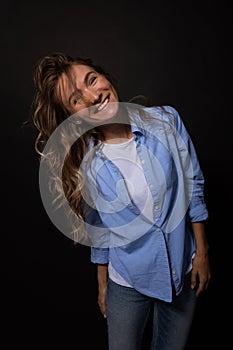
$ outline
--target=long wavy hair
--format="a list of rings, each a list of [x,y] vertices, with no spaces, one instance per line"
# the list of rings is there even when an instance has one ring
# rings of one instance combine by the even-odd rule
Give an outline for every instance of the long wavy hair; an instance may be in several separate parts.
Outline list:
[[[50,165],[50,169],[53,175],[50,180],[52,189],[57,194],[54,200],[60,205],[64,204],[59,199],[64,199],[63,192],[67,201],[68,200],[71,210],[84,222],[84,212],[82,197],[82,189],[84,185],[84,177],[80,169],[80,165],[87,150],[91,137],[94,141],[94,147],[97,143],[100,136],[100,131],[96,128],[91,129],[83,133],[80,125],[77,134],[77,126],[71,123],[67,132],[76,134],[76,140],[71,146],[64,136],[62,145],[65,149],[66,158],[64,164],[62,161],[62,181],[58,175],[58,170],[61,165],[58,152],[44,152],[46,145],[50,137],[60,124],[72,115],[72,111],[67,109],[62,100],[58,86],[58,80],[63,73],[70,77],[70,71],[73,65],[85,65],[91,67],[97,72],[102,75],[113,85],[113,78],[101,67],[94,64],[90,58],[72,57],[63,53],[57,52],[42,57],[35,63],[33,78],[35,90],[34,96],[31,108],[32,122],[37,134],[34,146],[40,160],[46,158]],[[81,240],[76,237],[76,240]]]

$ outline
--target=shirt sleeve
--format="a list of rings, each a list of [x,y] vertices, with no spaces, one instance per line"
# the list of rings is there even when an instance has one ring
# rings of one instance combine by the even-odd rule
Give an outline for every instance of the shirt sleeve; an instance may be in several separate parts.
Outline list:
[[[109,261],[109,248],[101,248],[91,247],[91,262],[98,264],[107,264]]]
[[[108,263],[109,247],[109,234],[108,229],[104,226],[97,210],[93,209],[90,211],[89,209],[89,215],[85,215],[86,229],[87,233],[89,237],[91,244],[91,262],[100,264],[104,264]]]
[[[169,106],[165,109],[173,116],[174,120],[174,124],[177,135],[179,135],[183,141],[186,149],[185,150],[186,153],[191,161],[192,167],[192,178],[187,180],[192,182],[192,193],[189,204],[187,213],[188,213],[191,222],[205,221],[208,217],[208,212],[204,196],[204,184],[205,182],[203,174],[194,145],[190,136],[179,114],[175,108]],[[184,172],[185,170],[187,156],[182,159],[183,163]],[[185,151],[181,149],[180,149],[179,152]]]

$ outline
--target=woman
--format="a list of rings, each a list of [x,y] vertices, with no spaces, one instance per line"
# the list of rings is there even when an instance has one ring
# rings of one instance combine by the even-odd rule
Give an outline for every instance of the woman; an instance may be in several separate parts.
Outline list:
[[[49,161],[53,174],[54,188],[58,198],[62,198],[63,192],[75,219],[74,241],[87,242],[91,247],[91,261],[97,265],[98,287],[98,302],[101,312],[107,318],[109,350],[140,350],[144,329],[151,309],[153,306],[153,334],[150,350],[184,350],[193,317],[197,298],[208,286],[211,276],[208,255],[208,246],[205,230],[205,221],[208,217],[204,196],[204,180],[192,141],[177,111],[172,106],[154,107],[145,107],[131,103],[122,103],[109,75],[101,68],[95,65],[88,59],[74,58],[62,53],[55,53],[41,58],[36,64],[34,78],[36,91],[33,106],[33,120],[38,132],[35,147],[41,158],[49,159],[49,155],[56,153]],[[54,140],[50,142],[55,130],[68,122],[68,128],[63,128],[58,138],[65,150],[65,155],[61,161],[60,153],[55,151]],[[55,170],[62,169],[62,177]],[[71,138],[73,132],[76,136]]]

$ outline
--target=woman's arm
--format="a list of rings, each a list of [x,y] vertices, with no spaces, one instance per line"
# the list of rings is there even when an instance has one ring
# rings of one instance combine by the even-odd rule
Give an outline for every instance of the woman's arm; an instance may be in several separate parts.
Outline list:
[[[97,264],[97,271],[98,289],[98,302],[101,312],[105,318],[107,317],[106,306],[106,293],[108,277],[108,265],[106,264]]]
[[[197,296],[208,287],[210,281],[211,275],[210,265],[209,261],[208,250],[209,248],[206,236],[205,230],[205,226],[204,222],[193,222],[192,225],[193,230],[196,243],[196,253],[193,262],[192,270],[191,275],[191,284],[192,288],[196,289],[196,296]]]

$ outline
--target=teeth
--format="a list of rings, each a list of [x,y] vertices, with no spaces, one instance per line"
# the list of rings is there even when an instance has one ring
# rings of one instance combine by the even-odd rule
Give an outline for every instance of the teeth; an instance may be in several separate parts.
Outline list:
[[[108,97],[98,108],[97,110],[100,111],[106,106],[109,100]]]

